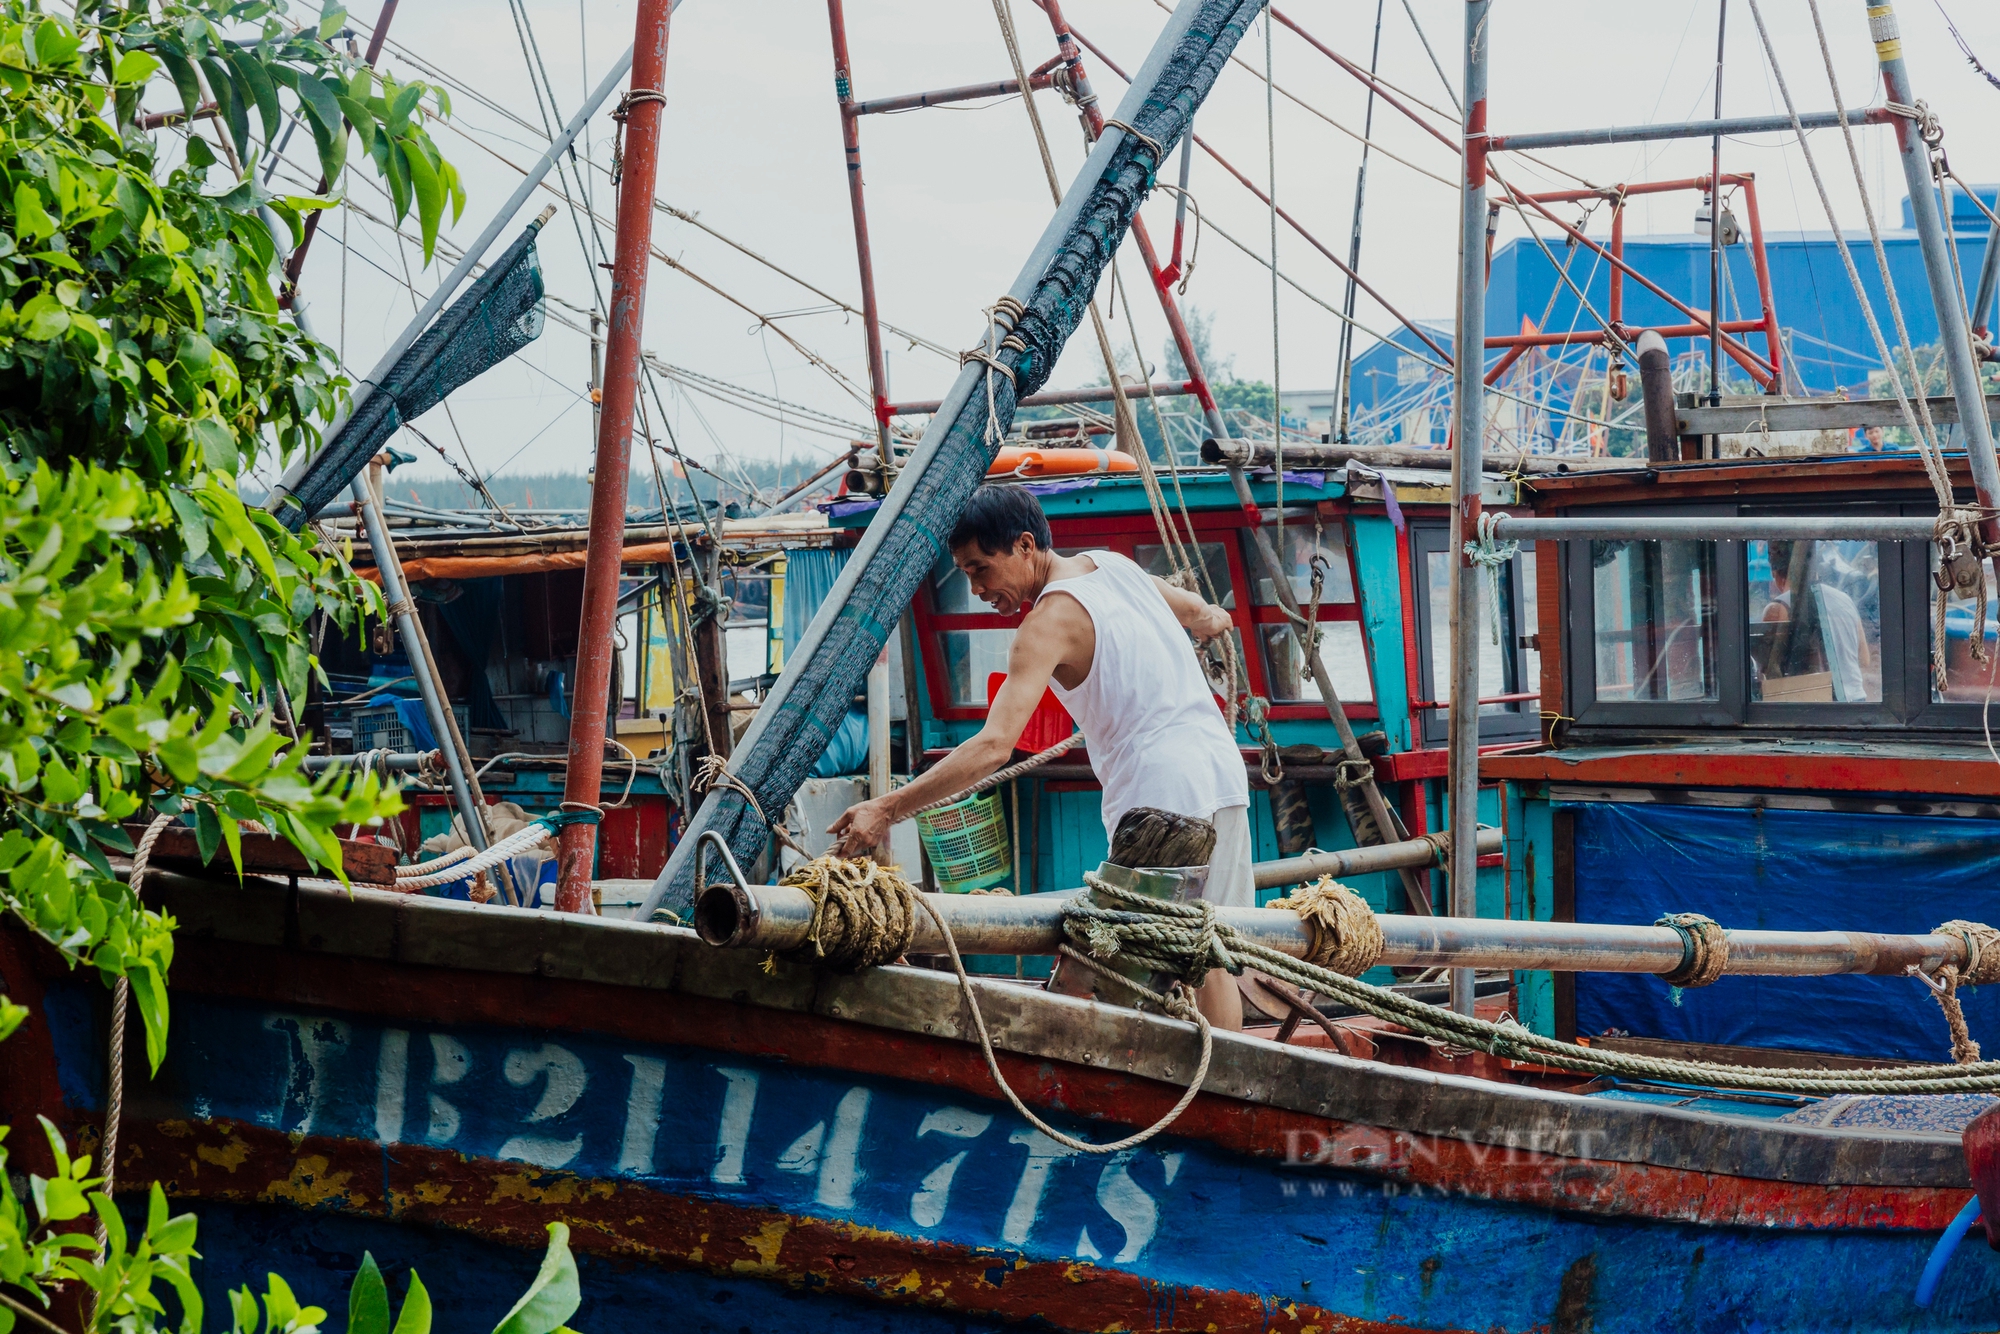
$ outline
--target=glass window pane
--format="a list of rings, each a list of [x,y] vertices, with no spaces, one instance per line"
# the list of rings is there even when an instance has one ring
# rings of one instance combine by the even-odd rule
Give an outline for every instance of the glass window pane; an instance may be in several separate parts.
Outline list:
[[[1450,589],[1452,555],[1451,551],[1427,551],[1425,573],[1429,607],[1431,677],[1434,702],[1450,704],[1452,684],[1450,635],[1453,616]],[[1492,578],[1484,569],[1474,571],[1479,583],[1480,624],[1478,634],[1479,656],[1479,695],[1483,699],[1517,692],[1512,678],[1513,654],[1511,616],[1495,630]],[[1495,702],[1480,705],[1483,714],[1503,713],[1518,709],[1518,704]]]
[[[1876,544],[1858,541],[1754,541],[1746,543],[1747,609],[1747,650],[1751,701],[1786,703],[1879,703],[1882,693],[1879,556]]]
[[[1691,542],[1592,541],[1591,546],[1595,608],[1595,681],[1598,700],[1641,702],[1713,700],[1718,698],[1713,544]]]
[[[983,708],[988,704],[987,683],[991,673],[1006,671],[1009,648],[1015,633],[1012,629],[982,629],[963,631],[942,631],[938,636],[942,648],[954,706]]]
[[[1537,564],[1532,545],[1524,547],[1518,561],[1523,602],[1514,615],[1514,629],[1523,650],[1523,678],[1518,684],[1518,691],[1539,690],[1542,684],[1541,659],[1538,636],[1539,626],[1539,607],[1537,587]]]
[[[1372,681],[1359,622],[1346,621],[1321,622],[1320,658],[1343,703],[1373,703]],[[1267,625],[1259,627],[1263,641],[1272,702],[1319,702],[1321,698],[1289,625]]]
[[[1200,547],[1201,559],[1210,584],[1221,600],[1219,605],[1232,611],[1237,604],[1225,547],[1222,542],[1201,542]],[[1148,573],[1165,578],[1170,577],[1173,569],[1168,547],[1158,544],[1135,546],[1135,561]],[[1202,585],[1193,590],[1205,598],[1208,594],[1208,585]]]
[[[2000,696],[2000,603],[1994,600],[1989,585],[1983,641],[1984,662],[1973,656],[1977,601],[1952,593],[1945,604],[1945,645],[1946,685],[1940,690],[1930,660],[1926,659],[1921,669],[1930,680],[1933,700],[1984,704],[1991,696]],[[1936,636],[1937,599],[1942,596],[1933,577],[1930,585],[1929,634]],[[1938,566],[1937,548],[1932,544],[1930,568],[1934,577]]]
[[[1334,524],[1322,528],[1318,550],[1327,559],[1321,598],[1323,605],[1355,602],[1351,571],[1341,526]],[[1284,524],[1280,558],[1286,563],[1293,594],[1302,607],[1310,600],[1311,559],[1314,553],[1313,526],[1310,522]],[[1245,530],[1241,535],[1243,558],[1251,577],[1254,604],[1264,606],[1279,605],[1276,592],[1260,558],[1255,533]]]
[[[932,593],[936,610],[942,614],[991,613],[993,608],[973,595],[968,580],[957,568],[948,554],[938,560],[931,574]]]

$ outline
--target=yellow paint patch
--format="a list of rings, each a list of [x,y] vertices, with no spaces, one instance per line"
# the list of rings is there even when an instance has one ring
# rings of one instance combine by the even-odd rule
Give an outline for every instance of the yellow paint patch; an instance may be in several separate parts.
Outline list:
[[[157,1133],[170,1138],[185,1138],[195,1134],[195,1127],[187,1121],[175,1119],[157,1122],[155,1128]]]
[[[495,1176],[488,1204],[510,1199],[541,1205],[572,1205],[587,1200],[611,1198],[616,1187],[610,1182],[584,1180],[578,1177],[534,1172],[517,1172]]]
[[[742,1239],[759,1257],[758,1262],[738,1261],[732,1265],[733,1271],[741,1273],[775,1273],[779,1251],[792,1226],[789,1219],[779,1218],[768,1221],[755,1232],[747,1235]]]
[[[887,1290],[898,1295],[908,1295],[921,1291],[922,1282],[919,1272],[913,1269]]]
[[[319,1155],[309,1155],[296,1161],[287,1181],[268,1185],[260,1197],[267,1201],[284,1200],[307,1207],[343,1202],[358,1206],[366,1203],[365,1197],[354,1194],[347,1188],[353,1174],[345,1172],[328,1172],[328,1159]]]
[[[437,1204],[445,1202],[450,1198],[453,1188],[448,1182],[419,1182],[410,1193],[417,1202],[425,1204]]]
[[[233,1136],[224,1146],[197,1145],[196,1156],[200,1161],[212,1164],[232,1173],[248,1159],[251,1151],[249,1145],[241,1137]]]

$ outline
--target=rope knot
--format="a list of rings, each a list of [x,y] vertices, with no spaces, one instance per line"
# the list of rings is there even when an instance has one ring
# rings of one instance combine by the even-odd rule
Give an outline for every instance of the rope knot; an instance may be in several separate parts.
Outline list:
[[[1965,942],[1967,954],[1966,961],[1958,970],[1959,979],[1964,985],[1977,986],[2000,982],[2000,930],[1982,923],[1954,919],[1934,928],[1932,934],[1955,936]]]
[[[814,903],[806,943],[785,954],[792,961],[823,964],[837,972],[850,973],[894,961],[904,953],[915,934],[916,892],[895,867],[882,867],[868,857],[850,860],[827,854],[795,868],[779,883],[803,890]]]
[[[1376,964],[1384,947],[1384,933],[1371,907],[1353,891],[1328,876],[1297,889],[1284,898],[1271,901],[1266,907],[1294,911],[1307,926],[1311,940],[1306,962],[1349,977],[1357,977]]]
[[[634,88],[624,93],[610,114],[617,127],[614,140],[610,170],[610,182],[615,186],[621,182],[624,162],[623,147],[623,138],[625,127],[635,107],[647,103],[665,104],[667,99],[664,93],[655,89]]]
[[[1663,976],[1670,987],[1681,989],[1709,986],[1721,977],[1728,960],[1728,942],[1723,928],[1711,918],[1697,913],[1666,914],[1654,922],[1656,926],[1671,927],[1679,933],[1683,942],[1683,957],[1676,969]]]

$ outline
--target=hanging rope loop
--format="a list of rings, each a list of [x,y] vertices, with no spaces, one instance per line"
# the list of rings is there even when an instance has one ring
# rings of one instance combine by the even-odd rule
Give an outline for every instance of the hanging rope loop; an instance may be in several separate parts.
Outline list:
[[[793,869],[779,883],[803,890],[814,903],[806,942],[783,956],[792,961],[821,964],[837,972],[850,973],[892,962],[905,953],[915,932],[915,891],[894,867],[881,866],[870,858],[848,859],[826,854]]]
[[[1712,984],[1721,977],[1728,961],[1728,942],[1723,928],[1712,919],[1696,912],[1664,915],[1654,925],[1670,927],[1679,933],[1683,942],[1683,960],[1677,969],[1663,976],[1668,985],[1682,989],[1705,987]]]
[[[1499,632],[1501,599],[1500,571],[1519,554],[1519,541],[1501,541],[1496,538],[1497,521],[1504,516],[1482,510],[1477,519],[1476,539],[1465,543],[1463,549],[1468,561],[1487,572],[1490,581],[1493,613],[1489,618],[1493,644],[1500,644]]]

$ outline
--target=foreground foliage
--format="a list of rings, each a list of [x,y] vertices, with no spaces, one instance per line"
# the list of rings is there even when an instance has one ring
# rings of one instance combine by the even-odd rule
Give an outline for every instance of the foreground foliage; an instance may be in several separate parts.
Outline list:
[[[463,192],[425,127],[449,109],[440,91],[376,76],[333,44],[348,22],[337,4],[297,25],[279,0],[106,0],[51,14],[36,0],[0,0],[0,911],[107,981],[129,978],[153,1069],[165,1058],[173,923],[122,885],[109,857],[134,851],[132,830],[161,814],[192,821],[205,856],[225,847],[240,871],[240,832],[250,823],[286,838],[316,865],[342,873],[336,827],[374,821],[401,808],[373,777],[305,773],[304,750],[273,718],[317,670],[309,626],[351,627],[380,600],[316,534],[293,535],[239,495],[239,480],[309,451],[345,399],[337,362],[281,312],[282,261],[308,214],[338,199],[267,192],[259,166],[288,127],[305,129],[325,180],[342,182],[351,140],[386,184],[397,220],[415,211],[428,258],[445,211],[463,207]],[[197,1220],[171,1214],[157,1186],[136,1238],[80,1156],[44,1121],[54,1173],[27,1178],[26,1199],[0,1170],[0,1332],[43,1327],[58,1293],[85,1294],[91,1329],[139,1333],[165,1327],[172,1299],[181,1331],[200,1331],[205,1315],[192,1279]],[[575,1269],[558,1226],[540,1277],[501,1329],[507,1334],[551,1334],[576,1308]],[[327,1317],[272,1275],[263,1294],[231,1293],[230,1326],[239,1334],[313,1331]],[[358,1334],[391,1334],[387,1288],[371,1257],[354,1283],[347,1326]],[[430,1300],[414,1274],[393,1334],[428,1332]],[[27,1015],[0,995],[0,1040]],[[146,129],[147,111],[179,110],[178,125]]]

